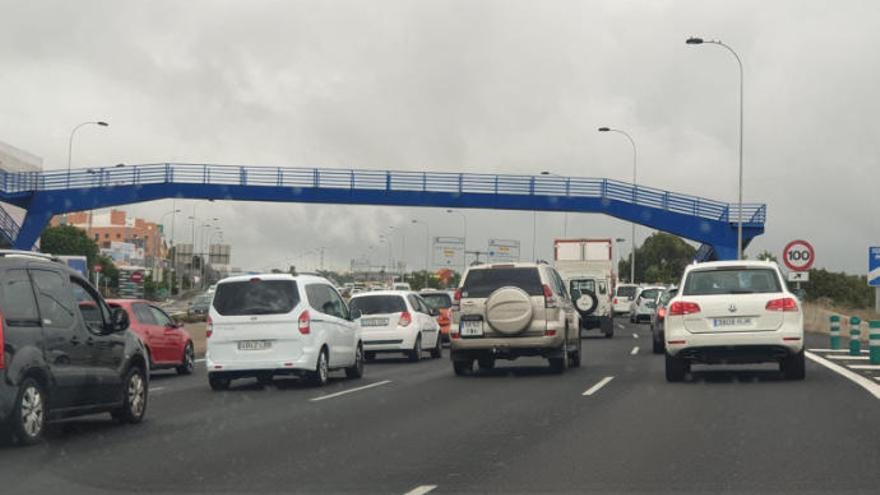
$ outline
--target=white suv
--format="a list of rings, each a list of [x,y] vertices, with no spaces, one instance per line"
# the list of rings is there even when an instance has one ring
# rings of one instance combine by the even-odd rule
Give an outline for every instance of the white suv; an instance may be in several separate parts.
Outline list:
[[[805,376],[803,328],[803,316],[796,297],[788,291],[777,265],[772,262],[748,261],[725,261],[690,265],[685,271],[679,292],[669,303],[665,324],[666,362],[666,379],[671,382],[683,380],[692,363],[707,364],[778,362],[786,379],[800,380]]]
[[[442,358],[442,346],[439,326],[435,318],[437,311],[430,308],[418,294],[408,291],[380,291],[354,295],[350,301],[351,308],[362,315],[358,322],[361,328],[366,360],[371,362],[377,353],[404,353],[413,363],[420,360],[424,350],[430,350],[432,358]]]
[[[330,369],[344,369],[349,378],[360,378],[363,373],[363,350],[359,327],[353,320],[360,315],[352,313],[329,281],[318,276],[279,274],[228,277],[218,283],[208,316],[206,364],[211,388],[217,390],[228,389],[231,379],[254,376],[262,383],[270,383],[274,375],[294,375],[303,377],[317,385],[326,384]]]

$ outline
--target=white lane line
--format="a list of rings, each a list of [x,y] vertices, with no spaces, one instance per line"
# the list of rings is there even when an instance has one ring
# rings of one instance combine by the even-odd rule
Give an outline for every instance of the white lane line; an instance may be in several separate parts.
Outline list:
[[[859,356],[839,355],[831,355],[826,357],[829,359],[834,360],[867,360],[870,358],[867,356]]]
[[[634,333],[632,334],[634,339],[638,339],[639,337],[637,333]]]
[[[828,349],[814,348],[810,348],[812,349],[807,349],[812,352],[835,353],[848,353],[850,349]],[[866,350],[861,350],[861,353],[867,354],[870,351]]]
[[[345,390],[338,392],[330,394],[316,397],[309,400],[315,402],[337,397],[351,393],[360,391],[372,388],[391,383],[391,379],[382,381],[363,386]]]
[[[611,376],[607,376],[587,390],[581,395],[586,396],[591,396],[611,381],[615,377]]]
[[[824,358],[810,352],[805,352],[807,358],[835,372],[852,381],[865,389],[876,398],[880,400],[880,386],[865,377],[847,369],[846,368]]]
[[[623,324],[619,323],[617,323],[618,328],[624,330],[625,328],[625,326]]]
[[[871,364],[867,365],[851,365],[847,366],[851,369],[866,370],[880,370],[880,365],[874,365]]]
[[[421,485],[405,493],[405,495],[423,495],[428,493],[432,491],[437,488],[437,485]]]
[[[150,387],[149,390],[150,393],[161,391],[165,389],[165,387]]]
[[[631,350],[630,355],[634,355],[638,354],[639,350],[639,348],[640,347],[636,346]]]
[[[200,358],[202,359],[195,359],[194,362],[197,363],[205,362],[207,360],[204,358]]]

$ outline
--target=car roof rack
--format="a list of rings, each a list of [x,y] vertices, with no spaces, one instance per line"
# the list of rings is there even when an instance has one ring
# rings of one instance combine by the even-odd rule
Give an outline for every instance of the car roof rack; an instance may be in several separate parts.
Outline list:
[[[0,249],[0,257],[27,257],[36,258],[49,261],[60,262],[61,260],[57,257],[51,254],[35,252],[33,251],[18,250]]]

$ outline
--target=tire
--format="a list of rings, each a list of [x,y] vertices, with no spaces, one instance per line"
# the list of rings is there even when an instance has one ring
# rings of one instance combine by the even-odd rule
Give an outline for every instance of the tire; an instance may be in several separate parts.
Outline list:
[[[614,332],[614,323],[612,317],[605,317],[600,320],[600,327],[602,330],[605,338],[613,338]]]
[[[421,335],[418,335],[415,342],[412,350],[407,352],[408,360],[411,362],[418,362],[421,358],[422,351],[421,342]]]
[[[666,380],[669,382],[679,382],[683,381],[689,368],[688,363],[682,359],[672,356],[667,353],[665,356],[665,368]]]
[[[787,380],[801,380],[805,379],[805,369],[804,350],[801,350],[799,353],[788,356],[779,364],[784,377]]]
[[[219,391],[228,390],[230,386],[231,380],[227,377],[220,373],[209,373],[208,380],[209,378],[209,384],[212,390]]]
[[[148,402],[148,383],[145,377],[145,373],[140,367],[132,366],[129,370],[123,382],[123,406],[111,412],[112,417],[121,423],[132,424],[140,423],[145,415]]]
[[[435,347],[430,351],[430,355],[432,359],[437,359],[442,358],[442,344],[441,339],[439,334],[438,334]]]
[[[364,360],[367,362],[373,362],[376,358],[376,352],[366,351],[364,353]]]
[[[466,376],[471,374],[473,370],[473,362],[472,358],[467,360],[453,360],[453,367],[455,375],[460,376]]]
[[[46,396],[41,385],[33,378],[28,377],[23,380],[19,387],[19,391],[9,421],[12,436],[22,445],[33,445],[41,442],[46,424]]]
[[[355,364],[351,367],[345,368],[345,373],[348,378],[354,379],[358,379],[363,376],[364,366],[364,353],[361,345],[358,343],[355,354]]]
[[[489,370],[494,369],[496,362],[495,358],[491,356],[484,356],[477,359],[479,370]]]
[[[552,373],[558,374],[562,374],[569,366],[569,356],[568,351],[566,348],[566,344],[563,344],[563,347],[561,351],[561,357],[548,358],[550,368]]]
[[[192,343],[191,342],[186,345],[184,351],[183,360],[181,365],[176,368],[177,373],[180,375],[189,375],[193,373],[194,367],[194,352]]]
[[[582,341],[579,337],[577,340],[577,349],[574,355],[570,360],[570,366],[573,368],[577,368],[581,367],[582,361]]]
[[[307,379],[312,385],[320,387],[326,385],[329,380],[329,370],[328,353],[326,348],[322,348],[317,359],[315,371],[309,371],[307,374]]]
[[[652,345],[653,343],[652,349],[654,354],[661,354],[665,353],[665,345],[662,338],[661,340],[656,337],[652,337]]]

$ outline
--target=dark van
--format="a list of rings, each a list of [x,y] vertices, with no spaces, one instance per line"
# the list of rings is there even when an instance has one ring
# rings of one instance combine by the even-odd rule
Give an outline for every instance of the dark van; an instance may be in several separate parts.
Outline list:
[[[0,251],[0,365],[0,433],[26,445],[40,442],[47,420],[108,411],[116,420],[125,423],[139,423],[143,418],[147,407],[149,370],[143,345],[135,335],[128,331],[129,321],[126,311],[111,308],[85,278],[51,256],[23,251]]]

